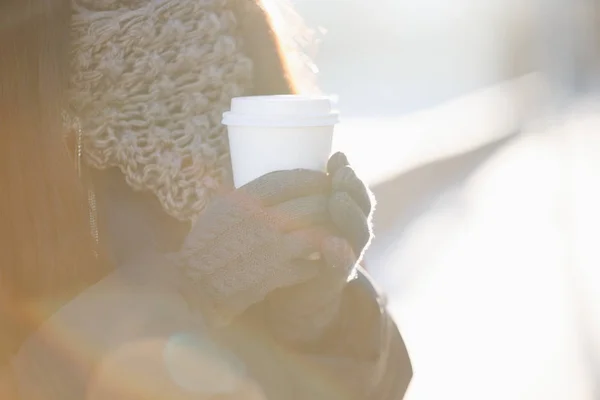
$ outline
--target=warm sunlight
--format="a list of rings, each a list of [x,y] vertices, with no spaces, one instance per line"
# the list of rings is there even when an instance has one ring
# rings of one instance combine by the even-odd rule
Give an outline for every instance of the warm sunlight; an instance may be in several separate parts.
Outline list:
[[[600,400],[600,33],[600,0],[0,0],[0,400],[204,400]]]

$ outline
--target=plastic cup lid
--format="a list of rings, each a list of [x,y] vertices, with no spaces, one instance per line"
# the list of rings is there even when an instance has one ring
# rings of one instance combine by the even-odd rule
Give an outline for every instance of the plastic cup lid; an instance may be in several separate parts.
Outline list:
[[[326,126],[333,125],[339,122],[339,113],[332,109],[332,102],[330,98],[323,96],[281,95],[273,96],[257,96],[239,97],[232,99],[230,111],[224,113],[222,123],[229,126],[301,127],[316,126]]]

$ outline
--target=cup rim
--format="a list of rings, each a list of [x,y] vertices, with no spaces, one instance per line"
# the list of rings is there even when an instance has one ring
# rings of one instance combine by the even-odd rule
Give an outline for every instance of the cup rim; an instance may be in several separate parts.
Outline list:
[[[333,111],[326,115],[292,116],[257,116],[237,114],[228,110],[228,112],[223,113],[222,124],[227,126],[265,127],[287,127],[291,128],[330,126],[335,125],[340,122],[339,112]]]

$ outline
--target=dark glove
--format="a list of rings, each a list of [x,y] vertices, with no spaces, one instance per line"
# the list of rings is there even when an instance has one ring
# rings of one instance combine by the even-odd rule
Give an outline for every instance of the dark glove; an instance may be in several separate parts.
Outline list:
[[[281,361],[281,369],[290,368],[288,375],[295,379],[296,398],[320,400],[351,399],[399,400],[403,398],[412,377],[411,362],[403,340],[396,325],[387,311],[385,298],[375,287],[369,276],[359,267],[355,278],[348,283],[341,297],[342,302],[334,329],[330,331],[311,347],[303,350],[289,349]]]
[[[331,157],[328,163],[328,172],[332,181],[332,192],[329,202],[329,210],[331,218],[341,236],[349,241],[357,257],[357,261],[360,261],[372,238],[372,216],[375,203],[374,197],[364,182],[357,177],[346,156],[339,151]]]
[[[372,238],[371,220],[374,200],[367,186],[357,177],[343,153],[335,153],[328,162],[328,171],[331,181],[332,189],[328,204],[328,209],[334,228],[335,236],[325,236],[320,248],[325,259],[321,261],[318,275],[307,282],[277,290],[269,296],[269,323],[275,336],[286,343],[295,345],[312,342],[319,339],[330,327],[338,314],[342,295],[348,281],[353,275],[357,264]]]
[[[299,262],[320,251],[322,239],[330,233],[323,227],[329,224],[330,218],[327,208],[330,204],[331,180],[325,173],[306,170],[293,170],[270,173],[213,202],[198,219],[184,243],[176,261],[190,281],[184,294],[190,303],[198,306],[209,323],[222,325],[226,324],[253,304],[264,299],[266,295],[276,289],[304,282],[318,275],[319,263],[311,262]]]

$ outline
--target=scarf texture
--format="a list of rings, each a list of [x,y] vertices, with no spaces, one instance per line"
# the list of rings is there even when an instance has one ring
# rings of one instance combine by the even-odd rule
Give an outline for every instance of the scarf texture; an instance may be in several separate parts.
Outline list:
[[[232,98],[246,93],[253,85],[253,62],[243,51],[243,43],[235,13],[235,0],[74,0],[72,30],[74,49],[72,60],[71,107],[83,122],[85,161],[94,168],[103,169],[117,167],[122,171],[128,184],[136,190],[147,190],[155,194],[166,212],[177,219],[185,221],[194,220],[204,209],[219,187],[230,182],[228,143],[225,127],[221,123],[222,113],[228,109]]]

